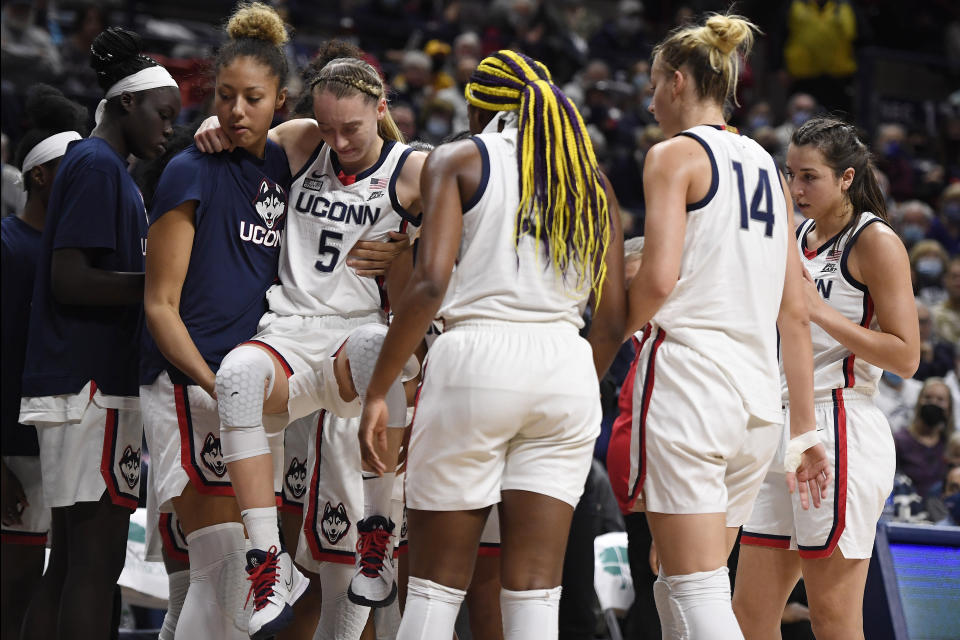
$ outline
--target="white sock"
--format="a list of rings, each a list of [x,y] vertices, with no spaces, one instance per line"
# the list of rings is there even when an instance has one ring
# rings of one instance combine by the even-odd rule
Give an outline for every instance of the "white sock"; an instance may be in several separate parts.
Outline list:
[[[249,640],[244,617],[242,612],[243,602],[247,589],[243,555],[244,549],[243,526],[238,523],[225,523],[200,529],[187,536],[190,565],[190,585],[176,625],[176,640],[194,640],[198,638],[213,640]]]
[[[279,554],[281,546],[279,534],[277,506],[246,509],[241,512],[242,519],[253,548],[266,551],[274,546]]]
[[[384,473],[382,477],[370,472],[364,471],[363,476],[364,504],[364,519],[374,515],[381,515],[389,520],[392,510],[392,499],[396,473]]]
[[[354,604],[347,596],[347,590],[355,571],[354,565],[329,562],[322,562],[318,571],[322,595],[321,616],[312,640],[359,640],[368,619],[370,608]]]
[[[663,577],[669,588],[669,598],[675,626],[675,637],[679,640],[696,640],[712,638],[721,638],[733,640],[743,640],[744,637],[732,609],[728,571],[727,566],[712,571]]]
[[[408,583],[408,591],[404,613],[397,635],[397,640],[431,640],[449,638],[453,636],[457,616],[466,591],[441,585],[431,581],[411,576]],[[542,637],[538,635],[530,637]]]
[[[169,591],[168,606],[159,635],[157,640],[174,640],[177,624],[190,584],[190,570],[182,570],[168,574]]]
[[[500,597],[504,634],[504,640],[527,640],[531,638],[541,638],[545,640],[555,640],[558,636],[558,616],[561,586],[550,589],[515,591],[502,588]]]

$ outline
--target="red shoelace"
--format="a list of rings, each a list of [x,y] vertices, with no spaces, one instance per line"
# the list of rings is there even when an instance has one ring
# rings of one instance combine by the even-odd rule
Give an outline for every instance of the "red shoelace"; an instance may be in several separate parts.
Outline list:
[[[357,551],[360,555],[361,573],[368,577],[373,578],[378,576],[382,567],[387,546],[393,534],[380,527],[368,532],[360,532],[357,544]]]
[[[278,569],[278,556],[276,547],[272,546],[266,553],[264,561],[254,569],[248,571],[248,579],[251,584],[244,607],[249,603],[250,595],[254,595],[254,610],[259,612],[268,602],[268,598],[274,593],[273,586],[277,579]]]

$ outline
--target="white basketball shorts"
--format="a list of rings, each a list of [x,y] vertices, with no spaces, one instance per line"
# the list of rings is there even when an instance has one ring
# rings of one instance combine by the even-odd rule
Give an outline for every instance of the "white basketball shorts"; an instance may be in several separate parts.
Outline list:
[[[817,428],[828,454],[833,480],[826,498],[819,508],[802,509],[798,493],[788,494],[783,467],[783,457],[790,430],[784,430],[776,457],[767,474],[753,511],[743,531],[741,544],[798,550],[801,558],[811,559],[828,558],[838,547],[846,559],[867,558],[871,557],[877,524],[886,499],[892,490],[896,462],[894,445],[888,421],[870,397],[848,389],[834,389],[829,399],[815,402]]]
[[[749,414],[740,395],[714,363],[697,352],[668,338],[664,330],[656,329],[641,343],[634,380],[628,507],[634,508],[642,497],[646,511],[674,514],[726,513],[727,527],[738,527],[747,520],[764,476],[780,441],[782,425],[769,423]]]
[[[500,503],[502,490],[523,490],[543,494],[576,506],[584,486],[601,420],[598,385],[590,347],[572,325],[498,322],[463,322],[456,325],[437,338],[428,354],[410,438],[406,484],[407,507],[420,510],[472,510]]]

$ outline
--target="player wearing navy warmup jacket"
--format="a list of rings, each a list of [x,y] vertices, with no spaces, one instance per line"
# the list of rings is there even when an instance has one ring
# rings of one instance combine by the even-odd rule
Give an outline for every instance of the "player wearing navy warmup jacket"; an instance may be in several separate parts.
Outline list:
[[[146,249],[146,214],[140,192],[127,171],[128,155],[149,159],[161,154],[181,106],[176,83],[163,67],[140,53],[140,38],[132,32],[111,28],[98,35],[91,48],[91,63],[106,94],[97,112],[97,125],[90,138],[72,143],[62,159],[50,198],[34,290],[22,390],[20,421],[38,426],[44,495],[51,508],[64,510],[67,535],[53,544],[51,561],[68,563],[60,592],[51,595],[51,613],[36,632],[54,637],[59,624],[61,637],[108,637],[113,613],[113,592],[124,563],[129,514],[139,502],[141,434],[137,378],[144,257]]]

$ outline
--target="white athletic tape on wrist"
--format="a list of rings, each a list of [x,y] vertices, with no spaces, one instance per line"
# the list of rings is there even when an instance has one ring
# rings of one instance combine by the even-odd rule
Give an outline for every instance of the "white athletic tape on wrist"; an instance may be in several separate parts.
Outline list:
[[[800,465],[802,454],[808,449],[822,443],[817,430],[809,431],[791,439],[788,443],[785,454],[784,463],[784,470],[789,473],[795,472]]]

